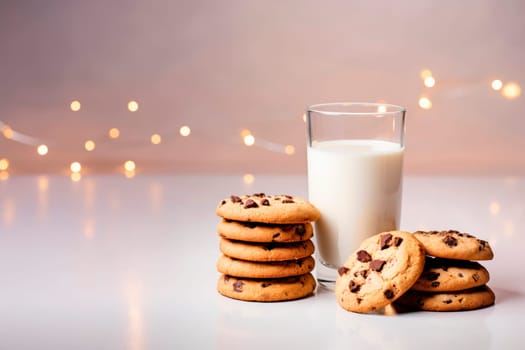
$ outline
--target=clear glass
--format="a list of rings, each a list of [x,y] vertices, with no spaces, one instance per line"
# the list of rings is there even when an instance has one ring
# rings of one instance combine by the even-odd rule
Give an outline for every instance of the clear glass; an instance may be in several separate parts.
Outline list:
[[[308,199],[321,211],[321,218],[314,223],[317,265],[316,270],[318,282],[322,285],[332,289],[337,277],[337,270],[356,249],[365,238],[378,233],[399,228],[401,208],[405,122],[406,108],[394,105],[370,103],[331,103],[309,106],[307,113],[307,121]]]

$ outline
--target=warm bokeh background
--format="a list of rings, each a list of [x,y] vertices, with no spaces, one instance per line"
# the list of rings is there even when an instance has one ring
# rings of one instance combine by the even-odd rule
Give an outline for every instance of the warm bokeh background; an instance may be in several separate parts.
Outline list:
[[[491,0],[315,1],[295,0],[273,1],[179,1],[167,0],[145,1],[69,0],[30,1],[4,0],[0,2],[0,129],[0,170],[4,176],[31,173],[70,173],[70,163],[80,161],[83,174],[123,172],[124,161],[134,160],[137,173],[306,173],[304,109],[312,103],[340,101],[383,101],[408,107],[406,174],[440,174],[525,175],[525,99],[519,88],[525,85],[524,1]],[[431,70],[436,86],[426,88],[420,73],[425,69]],[[256,138],[253,146],[246,146],[241,135],[244,129]],[[425,95],[432,103],[430,110],[421,108],[418,101]],[[504,89],[496,91],[490,85],[494,79],[501,79]],[[49,152],[41,157],[36,150],[38,145],[47,144]],[[107,135],[110,128],[119,128],[120,137],[112,139]],[[88,139],[96,143],[94,151],[85,151],[84,144]],[[128,101],[137,101],[138,111],[128,111]],[[80,101],[80,111],[72,111],[70,103]],[[180,135],[182,125],[190,128],[189,136]],[[153,133],[161,136],[160,144],[151,143]]]

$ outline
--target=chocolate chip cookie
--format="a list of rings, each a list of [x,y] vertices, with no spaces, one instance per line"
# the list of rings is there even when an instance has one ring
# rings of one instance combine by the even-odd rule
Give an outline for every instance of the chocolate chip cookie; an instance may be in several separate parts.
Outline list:
[[[480,264],[474,261],[446,259],[429,257],[427,256],[423,273],[412,287],[411,290],[441,292],[465,290],[486,284],[490,278],[489,272]]]
[[[288,195],[267,195],[263,193],[255,193],[257,194],[238,196],[233,195],[221,201],[216,210],[216,214],[224,219],[247,222],[255,222],[277,224],[295,224],[316,221],[320,216],[320,211],[307,201],[301,198]]]
[[[314,250],[314,246],[311,240],[301,242],[283,243],[277,243],[273,242],[267,243],[257,243],[229,240],[221,237],[219,245],[221,252],[226,255],[233,258],[252,261],[274,261],[295,260],[303,258],[313,254]]]
[[[493,259],[494,254],[488,242],[477,238],[472,235],[453,230],[446,231],[418,231],[414,233],[415,237],[422,243],[428,255],[443,258],[463,260],[489,260]]]
[[[250,301],[269,302],[290,300],[302,298],[312,294],[315,290],[316,284],[315,280],[309,272],[302,275],[291,277],[275,279],[252,279],[235,277],[223,274],[218,278],[217,289],[219,293],[225,296],[236,299]]]
[[[495,300],[495,294],[488,286],[485,285],[466,290],[453,292],[443,292],[439,293],[410,290],[397,300],[396,304],[418,310],[435,311],[456,311],[471,310],[486,307],[494,304]]]
[[[221,220],[216,228],[219,235],[224,238],[253,242],[292,242],[305,241],[309,239],[313,236],[313,231],[311,223],[289,224],[280,225],[276,224],[269,224],[250,222],[244,222],[225,220]]]
[[[346,310],[363,313],[370,312],[385,306],[393,302],[409,289],[416,281],[423,270],[425,261],[425,252],[421,244],[411,233],[402,231],[392,231],[378,234],[367,239],[362,243],[355,253],[350,256],[343,266],[339,268],[339,275],[336,281],[335,292],[338,303]]]
[[[257,278],[277,278],[301,275],[310,272],[314,269],[315,263],[313,257],[309,256],[303,259],[283,261],[273,262],[258,262],[236,259],[223,255],[219,257],[217,264],[217,270],[224,274],[238,277]]]

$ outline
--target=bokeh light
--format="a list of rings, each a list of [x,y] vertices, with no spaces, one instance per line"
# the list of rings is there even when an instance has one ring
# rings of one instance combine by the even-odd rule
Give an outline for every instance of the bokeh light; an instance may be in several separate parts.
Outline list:
[[[124,163],[124,167],[125,171],[130,171],[130,172],[135,170],[136,169],[136,165],[134,161],[130,160],[129,160]]]
[[[74,172],[70,174],[70,178],[73,182],[77,182],[81,180],[82,176],[80,173],[81,172]]]
[[[157,145],[161,143],[162,139],[160,135],[158,134],[153,134],[152,136],[151,134],[150,140],[152,144]]]
[[[77,161],[70,163],[70,170],[74,173],[78,173],[80,172],[82,168],[81,164]]]
[[[2,128],[2,132],[3,136],[7,139],[12,139],[14,134],[12,128],[7,125],[4,125]]]
[[[432,103],[430,99],[426,97],[421,97],[418,102],[419,106],[423,109],[425,109],[427,110],[432,108]]]
[[[285,153],[288,155],[293,155],[295,152],[295,147],[292,145],[286,145],[285,148]]]
[[[95,149],[96,145],[94,141],[92,140],[87,140],[84,145],[85,150],[88,151],[93,151]]]
[[[131,112],[135,112],[139,109],[139,105],[137,101],[133,100],[129,101],[127,106],[129,111]]]
[[[70,109],[75,112],[79,111],[81,108],[81,103],[77,100],[75,100],[70,103]]]
[[[433,75],[431,71],[427,69],[423,69],[420,73],[420,75],[421,79],[425,80],[426,78],[434,76]]]
[[[255,137],[251,134],[247,135],[243,138],[243,141],[246,146],[250,146],[254,145],[255,141]]]
[[[491,82],[491,87],[492,89],[497,91],[501,90],[502,86],[503,86],[503,82],[501,80],[497,79]]]
[[[429,88],[433,87],[435,84],[435,80],[433,76],[429,76],[424,79],[424,85]]]
[[[514,82],[510,82],[505,84],[502,88],[501,92],[504,97],[508,99],[514,99],[520,96],[521,94],[521,89],[520,85]]]
[[[255,178],[253,174],[248,173],[243,176],[243,182],[246,184],[252,184],[254,182]]]
[[[191,132],[191,128],[190,130],[189,126],[182,126],[179,131],[180,135],[181,135],[185,137],[189,136]]]
[[[111,139],[115,139],[119,137],[120,136],[120,132],[118,128],[111,128],[108,133],[108,134]]]
[[[37,153],[42,156],[47,155],[48,153],[48,149],[47,145],[43,144],[42,144],[37,147]]]
[[[9,160],[7,158],[4,158],[0,159],[0,171],[3,171],[8,169],[9,167]]]

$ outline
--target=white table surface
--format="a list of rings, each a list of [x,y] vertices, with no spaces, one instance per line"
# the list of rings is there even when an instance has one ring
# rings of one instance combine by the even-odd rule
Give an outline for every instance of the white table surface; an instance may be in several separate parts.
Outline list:
[[[450,313],[414,312],[391,316],[354,314],[341,309],[330,291],[319,288],[314,296],[297,301],[274,303],[250,303],[225,298],[216,292],[217,273],[214,264],[219,255],[215,208],[222,198],[230,195],[256,192],[285,193],[306,197],[306,178],[299,176],[257,176],[253,185],[244,184],[241,176],[140,176],[130,179],[116,176],[86,176],[78,183],[64,176],[12,176],[0,184],[0,349],[277,349],[291,346],[295,349],[420,349],[522,349],[525,336],[525,234],[525,178],[473,178],[407,177],[404,184],[402,229],[457,229],[472,233],[490,242],[495,252],[495,260],[481,263],[491,272],[490,285],[496,293],[496,305],[482,310]]]

